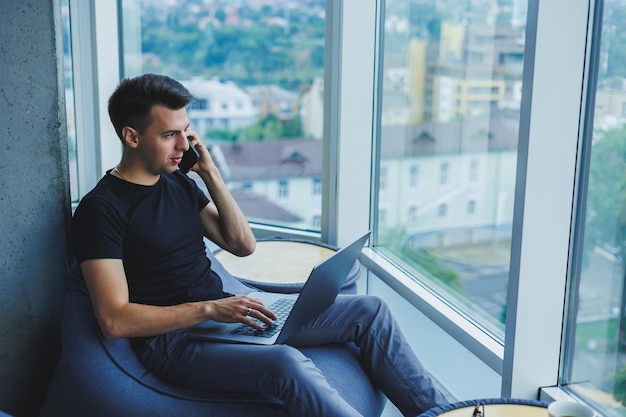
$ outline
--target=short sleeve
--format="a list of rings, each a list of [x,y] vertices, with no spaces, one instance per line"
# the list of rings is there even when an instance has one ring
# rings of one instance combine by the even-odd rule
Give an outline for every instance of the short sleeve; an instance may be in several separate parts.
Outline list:
[[[198,208],[200,212],[206,205],[210,203],[210,200],[202,189],[199,188],[196,183],[196,191],[198,195],[198,198],[199,206]]]
[[[83,199],[77,208],[72,221],[72,236],[76,257],[79,262],[90,259],[103,259],[107,258],[118,259],[123,259],[123,238],[126,225],[122,215],[102,199],[94,197]]]
[[[206,190],[206,185],[202,181],[199,176],[195,175],[193,178],[185,174],[180,171],[176,171],[173,175],[178,178],[178,180],[183,182],[192,187],[193,191],[196,195],[198,203],[198,210],[201,211],[206,205],[210,203],[210,200],[208,196],[208,190]]]

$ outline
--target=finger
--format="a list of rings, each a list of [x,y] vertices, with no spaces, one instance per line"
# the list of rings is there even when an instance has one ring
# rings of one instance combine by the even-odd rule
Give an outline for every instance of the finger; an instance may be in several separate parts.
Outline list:
[[[273,323],[265,317],[265,318],[259,313],[255,310],[251,310],[250,314],[244,316],[241,322],[245,324],[258,330],[262,330],[264,328],[263,323],[269,326]],[[254,318],[259,320],[253,320]]]
[[[272,320],[272,321],[277,320],[277,318],[276,314],[272,311],[263,306],[262,308],[258,310],[260,312],[265,316]]]
[[[196,131],[189,129],[186,131],[187,137],[192,143],[193,143],[197,142],[199,137]]]
[[[202,154],[204,149],[206,149],[205,145],[204,144],[200,139],[199,135],[194,131],[191,130],[187,132],[187,139],[191,141],[192,145]]]
[[[258,303],[252,304],[250,306],[253,310],[270,319],[271,320],[276,320],[277,318],[275,314],[270,310],[261,302],[259,301]]]
[[[252,327],[259,328],[263,327],[257,322],[260,321],[268,326],[274,325],[273,324],[276,319],[276,317],[273,312],[267,310],[264,312],[256,308],[251,307],[250,311],[244,319],[245,320],[247,319],[258,325]],[[251,320],[253,319],[257,319],[259,321]]]
[[[260,322],[252,320],[248,318],[246,318],[240,322],[251,327],[258,330],[263,330],[264,328],[262,324]]]
[[[264,313],[258,310],[252,309],[250,314],[249,315],[249,316],[257,319],[268,325],[272,325],[276,319],[276,317],[273,313],[269,312],[271,316]]]

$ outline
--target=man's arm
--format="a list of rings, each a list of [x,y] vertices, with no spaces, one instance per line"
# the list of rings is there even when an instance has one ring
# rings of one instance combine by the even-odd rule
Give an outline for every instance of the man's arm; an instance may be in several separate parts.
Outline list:
[[[246,296],[230,297],[216,300],[188,303],[172,306],[156,306],[130,303],[127,283],[122,261],[118,259],[96,259],[82,262],[81,266],[97,320],[105,337],[109,338],[153,336],[192,326],[209,319],[224,322],[241,322],[257,328],[261,327],[251,319],[256,317],[269,325],[277,317],[258,300]]]
[[[190,132],[189,138],[200,154],[200,158],[194,169],[200,176],[206,185],[214,204],[209,204],[200,212],[206,236],[215,243],[224,249],[238,256],[247,256],[254,252],[256,240],[254,235],[245,216],[230,193],[217,167],[211,157],[205,145],[198,139],[196,132]]]

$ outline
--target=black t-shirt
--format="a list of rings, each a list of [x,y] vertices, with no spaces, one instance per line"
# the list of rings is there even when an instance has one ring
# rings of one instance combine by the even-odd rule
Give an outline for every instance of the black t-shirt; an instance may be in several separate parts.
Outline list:
[[[208,198],[187,175],[177,171],[171,174],[162,175],[155,186],[144,186],[127,182],[107,173],[99,182],[96,187],[81,200],[74,214],[72,225],[72,235],[78,262],[90,259],[122,259],[128,282],[130,302],[155,305],[173,305],[185,302],[220,298],[224,296],[221,279],[211,271],[210,261],[206,256],[203,238],[203,228],[199,213],[209,202]]]

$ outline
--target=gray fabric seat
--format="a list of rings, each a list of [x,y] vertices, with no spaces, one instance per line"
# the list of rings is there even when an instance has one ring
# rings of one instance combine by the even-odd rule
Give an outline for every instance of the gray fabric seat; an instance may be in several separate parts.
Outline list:
[[[39,416],[120,416],[147,417],[180,415],[189,416],[227,416],[278,417],[289,415],[276,398],[260,395],[235,395],[226,393],[198,391],[172,385],[161,380],[143,366],[134,353],[128,339],[107,340],[103,338],[94,316],[88,296],[77,265],[73,264],[69,270],[62,330],[62,353]],[[370,380],[362,367],[355,346],[348,344],[336,344],[301,349],[323,372],[332,386],[356,409],[365,416],[380,416],[387,399]],[[235,294],[247,293],[253,290],[230,275],[209,252],[213,267],[223,279],[225,290]]]

